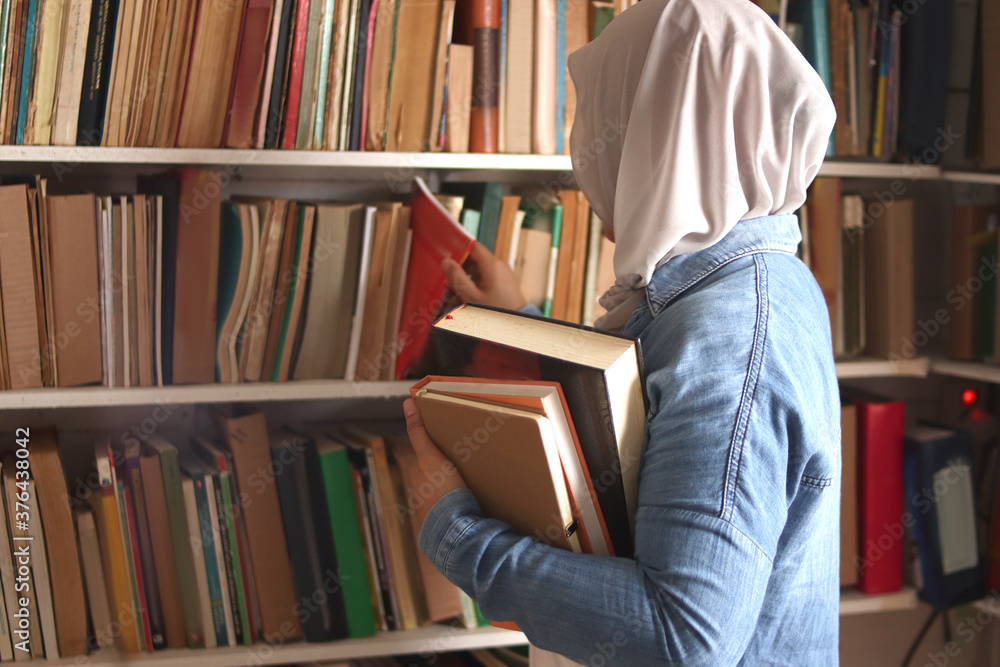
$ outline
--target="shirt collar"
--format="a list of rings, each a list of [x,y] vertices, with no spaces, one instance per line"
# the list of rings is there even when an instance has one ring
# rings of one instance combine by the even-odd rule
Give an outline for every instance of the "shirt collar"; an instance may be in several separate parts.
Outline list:
[[[771,215],[739,221],[717,244],[694,253],[673,257],[654,271],[646,288],[646,295],[651,309],[656,313],[678,295],[717,269],[734,260],[747,255],[765,252],[775,252],[795,254],[802,237],[796,215]]]

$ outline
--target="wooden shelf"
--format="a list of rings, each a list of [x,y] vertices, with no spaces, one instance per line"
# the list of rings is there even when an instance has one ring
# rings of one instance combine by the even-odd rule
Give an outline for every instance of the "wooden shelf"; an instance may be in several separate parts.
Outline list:
[[[819,171],[819,175],[845,178],[927,180],[940,179],[942,171],[939,167],[931,165],[885,163],[876,162],[828,160],[824,162]]]
[[[45,659],[37,663],[50,667],[76,667],[82,663],[90,667],[120,667],[124,665],[142,665],[146,667],[189,667],[193,664],[203,667],[232,667],[244,665],[269,665],[323,661],[347,660],[366,657],[407,654],[429,654],[470,649],[518,645],[526,644],[527,640],[523,633],[488,627],[469,631],[445,626],[433,626],[416,630],[379,633],[370,638],[354,639],[325,643],[298,642],[281,645],[260,644],[248,647],[244,646],[209,649],[172,649],[140,654],[122,654],[112,650],[83,658],[70,658],[50,661]]]
[[[904,587],[900,592],[881,595],[865,595],[854,589],[841,592],[840,601],[840,616],[916,609],[919,604],[919,600],[916,589]]]
[[[974,362],[964,362],[948,360],[934,360],[931,364],[931,372],[940,375],[962,378],[991,383],[1000,383],[1000,365]]]
[[[930,367],[930,359],[923,357],[893,361],[887,360],[862,358],[857,360],[837,361],[836,366],[837,379],[847,379],[881,377],[927,377]]]
[[[276,383],[215,384],[207,385],[177,385],[165,387],[110,388],[97,386],[73,388],[47,388],[19,391],[0,391],[0,410],[50,408],[209,404],[213,403],[295,401],[348,399],[396,399],[406,396],[413,382],[351,382],[340,380],[319,380]]]

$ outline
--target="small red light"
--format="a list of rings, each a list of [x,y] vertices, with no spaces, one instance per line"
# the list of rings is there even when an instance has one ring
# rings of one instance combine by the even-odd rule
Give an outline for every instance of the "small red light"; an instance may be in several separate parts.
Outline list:
[[[976,390],[972,389],[965,389],[962,394],[962,399],[963,405],[969,406],[975,403],[977,398],[977,394]]]

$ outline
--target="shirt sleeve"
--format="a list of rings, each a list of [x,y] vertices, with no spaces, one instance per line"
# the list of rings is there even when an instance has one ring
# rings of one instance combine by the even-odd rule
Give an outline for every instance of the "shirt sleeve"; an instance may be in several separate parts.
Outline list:
[[[543,315],[542,311],[533,303],[529,303],[521,308],[519,312],[530,315],[541,316]]]
[[[585,664],[634,667],[672,665],[721,667],[738,663],[754,632],[771,570],[771,558],[747,535],[714,514],[680,507],[671,502],[670,479],[648,486],[636,516],[636,560],[570,553],[515,534],[508,524],[485,517],[469,489],[454,490],[438,501],[428,514],[419,538],[420,547],[447,578],[476,600],[488,619],[516,622],[533,644]]]

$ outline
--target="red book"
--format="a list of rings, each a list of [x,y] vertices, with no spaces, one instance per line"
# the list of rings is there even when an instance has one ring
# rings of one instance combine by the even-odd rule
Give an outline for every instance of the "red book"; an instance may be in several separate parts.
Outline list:
[[[471,21],[471,30],[466,29],[466,35],[472,35],[474,80],[470,120],[470,135],[469,148],[470,152],[485,153],[498,153],[499,106],[500,0],[471,0],[471,9],[467,20]]]
[[[412,365],[424,355],[428,344],[431,327],[443,302],[448,283],[442,267],[443,260],[449,257],[462,264],[474,246],[476,240],[456,220],[449,215],[428,189],[425,183],[418,176],[410,199],[412,242],[398,337],[400,348],[397,356],[396,379],[404,379]]]
[[[899,401],[873,402],[858,400],[857,405],[858,451],[859,571],[858,589],[864,594],[880,594],[898,591],[902,588],[903,536],[903,458],[904,404]]]
[[[244,15],[244,23],[227,123],[225,145],[230,148],[249,148],[253,146],[254,122],[261,95],[261,81],[263,77],[273,5],[273,0],[249,0]]]
[[[308,28],[309,0],[298,0],[295,21],[295,33],[293,43],[287,92],[286,98],[287,102],[281,148],[288,150],[294,149],[295,143],[304,70],[304,61]]]

